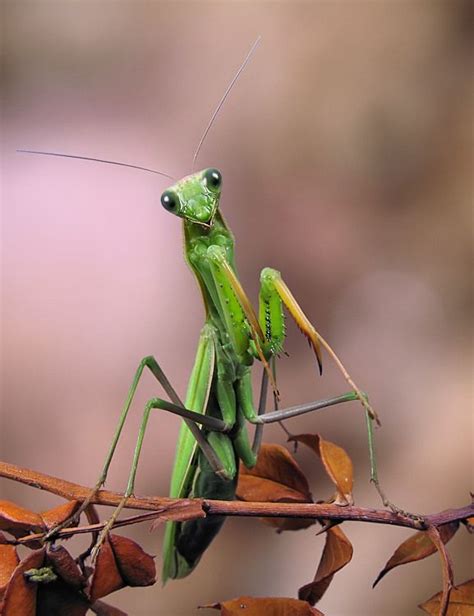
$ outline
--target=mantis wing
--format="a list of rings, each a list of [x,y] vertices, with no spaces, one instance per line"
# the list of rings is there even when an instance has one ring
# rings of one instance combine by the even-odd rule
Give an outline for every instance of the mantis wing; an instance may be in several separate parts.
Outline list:
[[[207,407],[215,365],[215,332],[212,325],[206,323],[201,332],[195,361],[188,386],[185,407],[190,410],[204,414]],[[175,498],[188,497],[191,488],[196,470],[197,444],[188,427],[183,423],[181,427],[177,445],[175,463],[172,475],[170,489],[170,497]],[[189,567],[185,560],[179,556],[176,550],[178,523],[174,522],[167,522],[165,530],[163,549],[163,559],[162,580],[164,584],[170,578],[179,578],[187,575]]]

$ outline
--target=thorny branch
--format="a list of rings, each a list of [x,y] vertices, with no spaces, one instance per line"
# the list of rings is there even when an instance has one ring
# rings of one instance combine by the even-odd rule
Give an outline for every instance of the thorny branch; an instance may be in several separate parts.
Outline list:
[[[355,521],[377,523],[412,528],[418,530],[425,530],[454,521],[461,521],[474,515],[474,501],[466,506],[426,515],[421,518],[405,516],[386,510],[329,504],[293,503],[271,503],[198,499],[176,499],[161,497],[130,497],[125,508],[149,511],[150,513],[138,515],[116,522],[115,527],[132,524],[155,518],[178,521],[213,515],[263,517],[307,518],[337,521]],[[0,476],[43,490],[70,500],[84,501],[92,490],[81,485],[12,464],[0,462]],[[123,494],[100,489],[92,501],[94,505],[117,506],[122,500]],[[101,530],[101,523],[77,528],[64,529],[58,534],[62,536],[70,536],[74,534]]]

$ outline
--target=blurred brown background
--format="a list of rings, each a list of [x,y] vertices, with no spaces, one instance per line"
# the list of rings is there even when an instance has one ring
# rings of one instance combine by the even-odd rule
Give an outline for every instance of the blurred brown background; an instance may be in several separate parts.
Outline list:
[[[471,347],[469,301],[471,212],[472,109],[469,38],[471,19],[468,2],[327,2],[299,3],[17,2],[3,4],[3,307],[3,382],[1,458],[88,485],[95,481],[136,365],[145,354],[156,354],[180,393],[184,393],[203,317],[198,289],[183,260],[180,221],[164,212],[158,199],[167,181],[135,171],[91,163],[15,154],[17,148],[52,150],[146,165],[179,176],[189,172],[192,153],[215,105],[258,34],[263,42],[227,102],[202,149],[198,167],[219,166],[225,179],[221,207],[237,239],[239,274],[252,299],[257,300],[259,270],[267,264],[279,269],[318,328],[335,347],[361,387],[368,391],[384,422],[377,435],[381,478],[392,500],[414,512],[433,512],[467,503],[472,476]],[[245,594],[295,596],[298,587],[313,577],[324,541],[311,530],[277,536],[254,520],[229,520],[193,575],[184,581],[118,593],[110,601],[133,615],[193,614],[197,605]],[[373,591],[370,584],[407,531],[352,523],[345,529],[356,547],[353,563],[337,575],[319,606],[327,615],[403,615],[420,613],[415,605],[442,588],[437,557],[394,571]],[[292,431],[316,431],[344,446],[355,461],[357,504],[377,506],[377,496],[369,484],[364,419],[355,404],[292,421]],[[286,406],[346,390],[344,382],[328,360],[323,379],[317,377],[314,358],[294,326],[289,326],[287,349],[291,357],[280,362],[280,389]],[[151,420],[138,477],[137,494],[167,494],[179,421],[165,413]],[[143,404],[159,390],[147,375],[110,474],[108,487],[123,490]],[[58,503],[52,496],[2,480],[2,496],[38,510]],[[459,583],[469,576],[469,537],[462,528],[450,545]],[[302,450],[297,457],[310,476],[315,498],[327,498],[332,489],[310,455]],[[160,554],[162,530],[150,535],[146,526],[128,531],[152,553]],[[284,434],[272,426],[265,439],[284,443]]]

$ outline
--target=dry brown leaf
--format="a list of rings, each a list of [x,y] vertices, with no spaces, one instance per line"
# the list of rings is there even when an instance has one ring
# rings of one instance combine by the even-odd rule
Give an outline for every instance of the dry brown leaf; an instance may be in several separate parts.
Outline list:
[[[74,501],[69,501],[49,510],[42,513],[40,515],[45,525],[48,530],[55,526],[60,524],[72,516],[79,507],[81,502],[72,500]]]
[[[308,502],[302,493],[278,482],[244,473],[239,479],[237,496],[242,500],[250,502],[296,502],[294,503]]]
[[[328,475],[336,487],[337,493],[335,503],[339,505],[348,505],[353,504],[353,466],[350,458],[343,448],[331,442],[324,439],[318,434],[303,434],[291,436],[288,440],[290,441],[303,443],[319,456]]]
[[[24,573],[29,570],[42,567],[44,562],[45,554],[45,547],[43,549],[31,552],[25,559],[18,564],[11,577],[4,595],[4,601],[2,605],[2,616],[36,616],[37,594],[38,584],[30,582],[26,579]]]
[[[126,585],[118,568],[114,554],[108,538],[107,538],[101,546],[96,560],[94,572],[91,580],[91,584],[89,593],[90,599],[92,603],[98,599],[107,595],[125,586]]]
[[[154,559],[151,555],[147,554],[138,544],[130,539],[123,536],[112,534],[110,536],[110,543],[114,553],[117,565],[125,584],[132,587],[153,585],[156,580],[156,569]]]
[[[419,531],[400,544],[377,577],[373,584],[373,588],[389,571],[398,566],[423,559],[435,553],[436,548],[426,531]],[[441,539],[445,545],[454,535],[459,527],[459,522],[455,521],[438,527]]]
[[[0,544],[0,593],[8,583],[15,569],[19,563],[19,558],[15,546],[11,545]]]
[[[1,532],[0,534],[0,614],[1,612],[1,604],[6,591],[7,586],[15,569],[18,565],[19,559],[16,548],[15,546],[8,545],[4,536]]]
[[[322,612],[310,606],[307,602],[290,598],[262,598],[248,597],[244,596],[239,598],[204,606],[204,608],[221,609],[221,616],[320,616],[324,616]]]
[[[287,449],[277,444],[263,444],[260,450],[256,466],[249,470],[241,464],[238,484],[236,494],[238,499],[250,502],[275,502],[308,503],[313,502],[306,477]],[[298,530],[312,525],[316,522],[311,519],[297,518],[261,518],[262,521],[280,531],[287,530]]]
[[[320,562],[313,582],[307,584],[300,588],[298,594],[299,598],[306,601],[312,605],[319,601],[326,591],[335,573],[349,563],[352,558],[353,553],[353,549],[352,545],[347,537],[340,527],[336,526],[329,529],[326,534],[326,541]]]
[[[474,613],[474,578],[454,588],[451,592],[447,616],[472,616]],[[427,613],[433,616],[438,616],[442,597],[442,590],[423,603],[418,606]]]
[[[30,532],[39,532],[45,529],[41,516],[29,510],[23,508],[9,501],[0,500],[0,530],[4,530],[16,537],[19,537]]]
[[[265,480],[269,480],[279,484],[284,488],[288,488],[292,496],[296,492],[300,494],[303,502],[312,502],[312,499],[307,480],[304,474],[296,462],[286,448],[276,444],[262,444],[256,464],[251,470],[242,465],[241,474],[243,477],[249,475]],[[246,498],[237,496],[243,500],[247,500]]]
[[[137,543],[125,537],[111,534],[102,545],[96,561],[95,569],[92,577],[89,595],[92,603],[101,598],[125,586],[146,586],[154,584],[156,580],[156,571],[153,557],[145,553]]]
[[[52,545],[47,553],[47,558],[48,562],[52,567],[55,573],[70,587],[77,590],[85,586],[86,582],[84,577],[72,556],[69,553],[63,546]]]

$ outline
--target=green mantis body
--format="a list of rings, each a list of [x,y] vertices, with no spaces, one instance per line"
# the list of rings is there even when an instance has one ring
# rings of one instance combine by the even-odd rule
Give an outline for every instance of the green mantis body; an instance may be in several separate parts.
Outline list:
[[[171,481],[170,496],[176,498],[234,499],[237,484],[239,460],[251,468],[256,462],[264,424],[279,421],[336,404],[360,399],[369,414],[373,412],[365,397],[342,368],[346,378],[354,390],[342,395],[264,414],[266,391],[269,381],[278,397],[271,363],[282,349],[285,336],[283,306],[287,309],[314,349],[321,372],[321,343],[338,363],[342,366],[330,347],[316,331],[302,311],[278,271],[268,268],[262,269],[258,317],[239,282],[234,263],[234,239],[219,210],[222,177],[216,169],[206,169],[185,178],[163,193],[161,200],[166,209],[183,219],[186,258],[197,280],[203,298],[206,317],[184,403],[180,399],[154,357],[146,357],[140,362],[121,413],[117,429],[104,466],[93,494],[103,485],[143,370],[147,367],[161,384],[169,399],[152,398],[145,406],[127,486],[122,500],[102,532],[96,545],[96,552],[127,500],[133,493],[136,472],[148,420],[152,410],[164,410],[184,418],[177,446],[176,459]],[[223,523],[223,518],[209,517],[180,523],[168,522],[165,533],[163,555],[163,581],[185,577],[192,571]],[[258,410],[254,407],[250,370],[256,358],[264,364],[261,395]],[[256,425],[253,443],[249,443],[246,422]],[[91,501],[91,496],[83,504],[79,512]]]
[[[238,280],[234,260],[234,239],[219,210],[221,175],[216,169],[207,169],[185,178],[163,193],[161,201],[165,208],[183,219],[186,258],[200,286],[207,319],[202,330],[196,359],[189,385],[184,407],[220,420],[223,424],[218,431],[204,429],[205,437],[217,459],[197,450],[197,443],[186,424],[182,427],[177,447],[176,460],[171,482],[170,496],[180,498],[189,496],[231,500],[235,494],[239,459],[248,467],[255,465],[260,441],[259,433],[265,419],[272,421],[291,415],[286,410],[260,417],[254,406],[250,371],[255,358],[264,362],[264,381],[271,380],[275,386],[268,362],[282,350],[285,334],[283,306],[288,309],[310,341],[321,367],[319,336],[303,313],[277,271],[269,268],[262,270],[258,319]],[[165,531],[163,579],[183,577],[190,573],[222,524],[224,519],[208,518],[182,523],[168,523]],[[314,408],[356,399],[358,394],[351,392],[343,396],[313,404]],[[252,446],[247,436],[246,421],[259,425]],[[297,407],[293,414],[305,412],[301,407]]]
[[[209,433],[213,447],[223,464],[223,470],[214,471],[203,454],[199,454],[194,462],[196,443],[187,427],[183,426],[177,446],[177,455],[169,493],[173,497],[198,496],[211,498],[232,499],[235,493],[239,457],[249,468],[256,463],[256,451],[249,445],[244,420],[255,421],[258,416],[253,407],[250,369],[256,356],[266,359],[281,350],[284,336],[284,324],[280,297],[275,289],[274,279],[279,274],[272,270],[263,270],[259,321],[243,307],[242,291],[236,286],[233,237],[218,209],[221,186],[221,175],[217,170],[210,169],[186,178],[161,196],[164,206],[183,219],[186,258],[200,285],[206,312],[206,322],[202,332],[196,363],[189,386],[185,407],[200,412],[206,412],[222,419],[227,425],[228,433]],[[198,520],[182,524],[168,523],[165,537],[163,579],[182,577],[191,571],[201,554],[219,528],[223,520],[211,520],[207,521]]]

